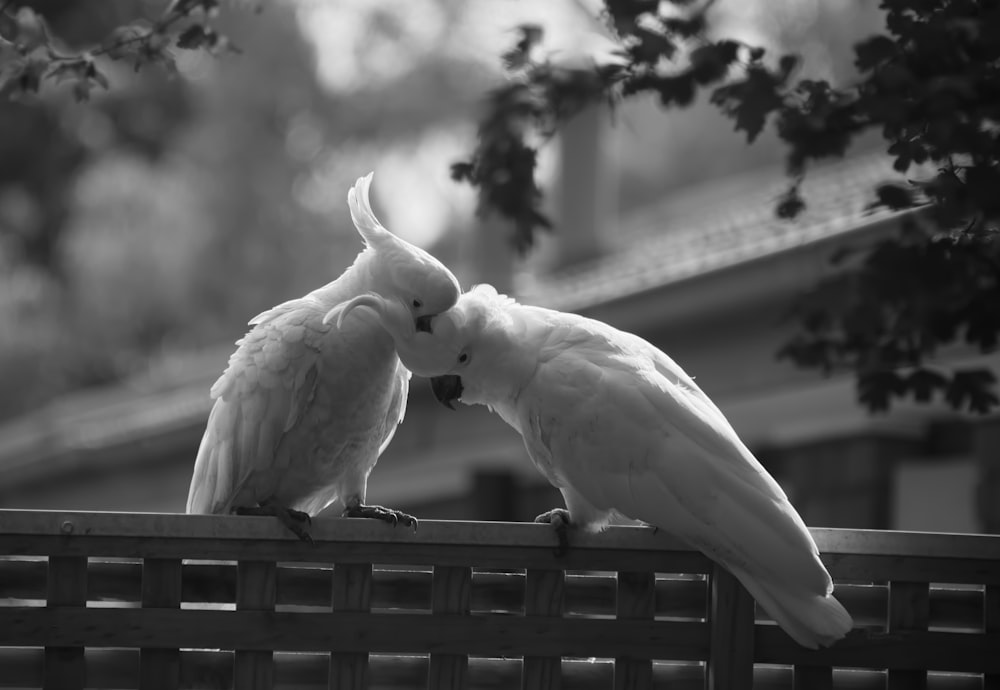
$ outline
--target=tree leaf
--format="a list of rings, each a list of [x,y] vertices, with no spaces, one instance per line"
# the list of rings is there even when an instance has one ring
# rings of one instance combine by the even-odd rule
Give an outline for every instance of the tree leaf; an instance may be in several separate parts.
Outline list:
[[[783,102],[778,89],[778,82],[767,70],[760,66],[750,66],[744,79],[718,88],[711,94],[711,102],[716,105],[735,120],[735,129],[746,133],[748,142],[753,142],[762,130],[770,113],[781,108]]]
[[[37,52],[31,56],[18,58],[5,65],[0,72],[0,95],[11,96],[18,96],[26,94],[33,94],[38,92],[43,76],[51,63],[48,58]]]
[[[948,384],[948,379],[939,373],[928,369],[921,368],[916,370],[910,374],[907,381],[907,385],[910,391],[918,402],[929,402],[936,391],[945,389]]]
[[[897,184],[888,183],[880,185],[876,188],[877,201],[875,205],[883,205],[892,210],[900,210],[910,208],[914,206],[915,202],[913,189]]]
[[[46,76],[51,79],[56,83],[61,83],[67,81],[75,81],[87,79],[88,61],[80,59],[62,61],[55,63],[53,67]]]
[[[662,32],[640,25],[632,32],[632,36],[635,40],[633,45],[628,47],[627,53],[632,59],[634,63],[643,64],[654,66],[662,59],[672,59],[677,49],[675,42],[668,36]]]
[[[149,29],[139,24],[129,24],[131,25],[120,26],[114,29],[103,43],[100,51],[113,59],[119,59],[136,54],[140,49],[141,38],[149,33]]]
[[[686,38],[690,38],[704,33],[706,29],[705,12],[701,11],[694,14],[688,17],[669,17],[663,20],[664,25],[668,32]]]
[[[1000,339],[1000,289],[995,283],[992,290],[984,289],[975,295],[966,305],[961,314],[966,324],[965,341],[978,347],[981,352],[990,352],[996,348]]]
[[[108,78],[104,73],[97,69],[95,64],[91,63],[91,69],[89,73],[89,78],[94,82],[102,87],[103,89],[108,90],[110,86]]]
[[[889,409],[891,398],[900,396],[905,393],[907,387],[904,379],[894,371],[878,371],[858,374],[857,380],[858,401],[874,413],[885,412]]]
[[[778,218],[785,220],[795,219],[807,206],[800,194],[798,185],[793,185],[782,195],[776,207],[775,211]]]
[[[526,67],[531,61],[531,54],[535,46],[541,43],[544,36],[544,29],[538,24],[525,23],[518,26],[517,30],[520,35],[519,39],[512,48],[501,54],[501,60],[505,70],[512,71]]]
[[[464,181],[472,182],[474,166],[471,161],[459,161],[452,164],[450,168],[450,175],[452,180],[457,182]]]
[[[996,377],[991,370],[984,369],[960,370],[955,372],[945,394],[948,401],[955,409],[961,409],[966,406],[970,411],[982,414],[992,411],[1000,402],[995,392]]]
[[[218,12],[219,0],[176,0],[170,8],[170,12],[183,16],[189,15],[198,10],[202,10],[207,16],[212,16]]]
[[[782,78],[782,83],[784,83],[799,64],[800,60],[796,55],[786,54],[779,59],[779,72]]]
[[[218,37],[215,32],[200,24],[193,24],[188,27],[177,37],[176,44],[178,48],[194,50],[202,48],[210,49],[214,47]]]
[[[877,35],[855,45],[855,65],[860,72],[870,71],[883,62],[893,58],[897,53],[898,49],[895,41],[885,35]]]
[[[688,72],[674,77],[664,77],[657,80],[660,101],[663,106],[669,106],[674,105],[682,107],[688,105],[693,101],[695,93],[695,83],[693,78]]]
[[[90,100],[91,82],[86,79],[80,79],[73,84],[72,92],[76,101],[79,102],[85,102]]]
[[[738,57],[740,44],[729,40],[723,40],[701,46],[692,51],[690,56],[691,68],[691,74],[695,82],[701,85],[706,85],[723,79],[728,73],[730,67]]]

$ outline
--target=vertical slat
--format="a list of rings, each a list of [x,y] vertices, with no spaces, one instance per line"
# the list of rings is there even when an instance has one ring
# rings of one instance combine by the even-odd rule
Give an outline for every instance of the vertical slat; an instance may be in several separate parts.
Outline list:
[[[984,604],[984,630],[988,633],[996,633],[1000,632],[1000,585],[987,585],[985,589]],[[984,690],[1000,690],[1000,674],[996,673],[984,674]]]
[[[889,587],[888,624],[887,629],[889,633],[911,630],[926,630],[929,618],[929,584],[925,582],[907,582],[891,581]],[[887,676],[887,690],[927,690],[927,673],[923,670],[911,670],[889,669]]]
[[[143,561],[141,602],[142,608],[179,608],[181,603],[181,579],[182,565],[180,559],[164,559],[148,558]],[[152,649],[142,648],[140,652],[140,690],[178,690],[180,676],[180,657],[178,649]]]
[[[345,611],[366,612],[370,611],[372,580],[372,564],[336,564],[333,573],[333,589],[332,602],[334,611]],[[328,685],[331,690],[366,690],[368,679],[368,654],[331,652]]]
[[[743,690],[752,687],[753,674],[754,620],[754,600],[733,575],[717,563],[713,568],[711,579],[709,622],[710,626],[710,657],[707,664],[707,686],[709,690]]]
[[[276,563],[269,561],[239,561],[237,569],[237,583],[236,606],[237,610],[274,610],[276,598]],[[273,690],[273,651],[260,651],[236,650],[234,657],[234,687],[243,690]]]
[[[50,557],[48,562],[47,585],[47,607],[86,607],[87,597],[87,557]],[[45,647],[43,690],[83,690],[86,684],[85,661],[85,649],[81,647]]]
[[[47,589],[47,606],[52,607],[85,607],[87,596],[87,557],[51,557],[48,562]],[[85,649],[80,647],[46,647],[44,662],[44,678],[43,685],[44,689],[73,690],[85,688]]]
[[[794,690],[832,690],[833,686],[833,666],[813,666],[800,664],[793,667],[793,684]]]
[[[434,566],[432,586],[432,614],[468,614],[470,610],[472,575],[472,569],[468,567],[452,567]],[[465,690],[468,686],[468,655],[430,654],[427,685],[428,690]]]
[[[565,584],[565,573],[561,570],[540,570],[528,569],[526,573],[525,596],[525,615],[540,617],[559,617],[563,615]],[[561,665],[562,661],[560,657],[546,657],[524,656],[522,673],[522,690],[558,690],[561,686]]]
[[[617,576],[616,612],[619,619],[652,619],[655,614],[655,572],[630,572],[620,571]],[[652,690],[652,660],[629,657],[617,657],[614,666],[614,690]]]

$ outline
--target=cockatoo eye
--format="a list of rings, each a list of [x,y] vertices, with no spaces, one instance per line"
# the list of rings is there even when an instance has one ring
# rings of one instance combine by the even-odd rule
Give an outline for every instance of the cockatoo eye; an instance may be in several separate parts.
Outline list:
[[[469,361],[469,357],[468,353],[461,353],[458,358],[458,362],[463,364],[468,362]]]
[[[423,306],[422,305],[422,301],[418,299],[413,299],[412,302],[413,307],[418,309]]]

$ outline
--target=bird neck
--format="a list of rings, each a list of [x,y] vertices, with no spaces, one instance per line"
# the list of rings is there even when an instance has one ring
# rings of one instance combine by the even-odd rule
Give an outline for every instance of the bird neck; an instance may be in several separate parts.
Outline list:
[[[493,351],[480,354],[489,359],[491,366],[483,371],[483,379],[472,393],[478,398],[480,403],[488,405],[506,419],[508,413],[514,413],[519,403],[520,396],[533,378],[539,366],[539,360],[532,349],[523,347],[528,324],[519,320],[515,315],[508,327],[498,331],[496,339],[493,343]]]
[[[378,284],[377,273],[377,264],[375,252],[371,247],[366,247],[357,256],[352,264],[336,279],[313,291],[310,295],[325,304],[332,306],[350,298],[369,291],[375,290]]]

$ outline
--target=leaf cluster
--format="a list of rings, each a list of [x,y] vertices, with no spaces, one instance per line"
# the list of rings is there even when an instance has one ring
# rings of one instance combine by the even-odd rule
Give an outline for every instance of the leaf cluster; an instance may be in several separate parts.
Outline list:
[[[778,354],[802,366],[828,372],[846,369],[856,372],[859,401],[873,411],[887,411],[893,399],[911,397],[922,403],[940,394],[953,408],[985,413],[997,405],[994,373],[986,369],[961,369],[950,372],[932,368],[927,364],[945,345],[961,342],[985,353],[996,349],[1000,333],[1000,242],[984,243],[965,232],[945,235],[927,228],[926,219],[912,218],[903,237],[881,240],[867,251],[841,253],[837,261],[856,260],[856,267],[822,283],[799,299],[792,311],[800,330]]]
[[[790,146],[790,168],[799,173],[810,158],[823,158],[823,146],[848,142],[861,128],[880,127],[896,172],[907,173],[915,167],[934,170],[923,177],[877,185],[873,205],[897,211],[920,208],[921,233],[913,230],[919,221],[911,219],[904,237],[880,242],[846,278],[833,299],[826,287],[804,297],[800,306],[801,331],[780,354],[803,367],[851,367],[857,374],[859,400],[873,411],[886,410],[893,398],[912,397],[921,403],[940,393],[954,408],[986,413],[997,405],[994,373],[986,369],[946,372],[932,370],[926,365],[944,345],[962,342],[985,354],[996,350],[1000,326],[1000,237],[998,233],[1000,174],[1000,3],[965,0],[883,0],[887,34],[873,36],[855,46],[855,64],[862,78],[852,89],[801,92],[777,113],[779,132]],[[818,108],[822,115],[809,127],[797,123]]]
[[[176,0],[155,22],[140,21],[114,28],[101,44],[84,51],[68,51],[49,29],[44,17],[26,5],[14,8],[12,1],[0,5],[0,97],[21,98],[38,93],[44,83],[68,83],[76,101],[88,101],[94,87],[109,88],[109,80],[99,60],[121,61],[131,65],[136,72],[148,65],[157,65],[171,72],[177,71],[173,49],[203,49],[213,53],[236,50],[228,38],[220,34],[208,24],[218,13],[218,0]]]
[[[453,179],[468,182],[480,190],[480,211],[495,210],[513,223],[512,243],[522,254],[532,246],[536,229],[550,229],[551,224],[540,209],[542,195],[534,176],[539,146],[552,137],[560,125],[591,104],[611,97],[610,92],[618,68],[614,65],[586,68],[560,66],[535,54],[543,36],[543,30],[535,25],[521,25],[519,29],[520,39],[501,57],[511,76],[511,80],[489,93],[486,115],[479,124],[477,147],[469,159],[454,163],[451,170]]]
[[[749,139],[755,138],[763,124],[747,107],[736,102],[744,98],[749,103],[760,96],[758,82],[764,80],[774,89],[773,79],[784,80],[792,68],[792,57],[782,62],[785,71],[773,73],[759,68],[765,51],[730,40],[712,41],[706,35],[706,15],[714,0],[699,3],[683,0],[661,3],[648,0],[610,0],[605,3],[604,19],[622,48],[605,61],[570,65],[556,63],[540,54],[544,31],[537,25],[520,26],[517,43],[501,57],[510,80],[491,91],[479,128],[475,148],[468,158],[452,165],[453,179],[467,181],[479,190],[481,212],[496,211],[514,223],[513,245],[522,253],[532,247],[535,231],[552,227],[541,208],[542,196],[534,177],[539,147],[557,134],[559,127],[590,104],[605,102],[612,105],[622,99],[653,92],[664,106],[690,105],[698,89],[725,81],[735,67],[748,70],[750,85],[727,87],[730,95],[719,95],[721,105],[732,108],[747,125]]]

